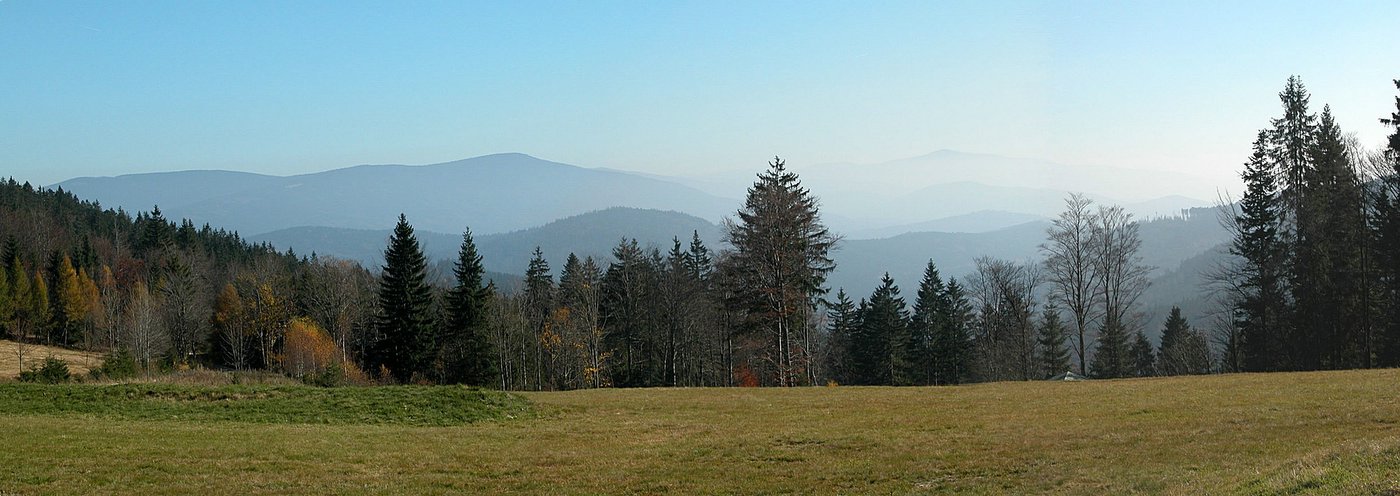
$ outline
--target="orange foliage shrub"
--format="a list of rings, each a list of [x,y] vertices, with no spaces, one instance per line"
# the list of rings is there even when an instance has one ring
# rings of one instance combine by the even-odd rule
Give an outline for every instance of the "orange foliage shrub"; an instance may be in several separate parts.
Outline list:
[[[747,365],[741,365],[736,372],[738,386],[743,387],[758,387],[761,385],[759,379]]]
[[[299,317],[292,320],[285,334],[281,364],[284,371],[296,377],[322,373],[333,364],[345,366],[344,362],[334,341],[327,332],[307,318]]]

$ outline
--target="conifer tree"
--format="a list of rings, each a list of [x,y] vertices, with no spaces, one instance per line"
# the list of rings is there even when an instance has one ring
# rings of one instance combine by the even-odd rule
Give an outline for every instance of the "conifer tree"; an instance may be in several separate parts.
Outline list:
[[[892,278],[886,273],[881,280],[881,284],[872,294],[861,316],[861,325],[853,340],[854,367],[858,384],[873,385],[887,385],[896,384],[896,369],[899,365],[896,357],[901,346],[900,339],[906,332],[908,317],[904,301]]]
[[[656,350],[658,346],[654,330],[655,317],[652,302],[656,288],[656,271],[635,239],[621,240],[612,252],[614,259],[603,276],[600,310],[602,326],[606,331],[603,337],[605,348],[612,351],[614,360],[611,375],[615,385],[625,387],[638,387],[658,384],[661,376]]]
[[[1382,156],[1384,162],[1379,168],[1381,192],[1377,196],[1374,232],[1378,249],[1377,264],[1382,287],[1383,304],[1387,309],[1382,331],[1381,366],[1400,366],[1400,95],[1395,100],[1395,111],[1387,118],[1380,119],[1381,124],[1393,129]],[[1393,84],[1400,90],[1400,79],[1396,79]]]
[[[940,328],[943,324],[939,314],[939,309],[947,304],[942,300],[946,297],[944,284],[933,261],[929,260],[920,283],[910,320],[905,345],[906,365],[909,369],[904,373],[914,385],[927,385],[933,383],[937,366],[934,355],[935,338],[940,332]]]
[[[74,268],[69,257],[63,256],[60,261],[55,282],[56,289],[53,293],[55,298],[51,303],[54,307],[51,312],[53,334],[52,341],[65,346],[70,346],[76,343],[81,331],[83,321],[90,307],[87,301],[84,285],[78,273]]]
[[[852,362],[852,346],[855,333],[859,331],[859,316],[855,304],[843,290],[839,288],[835,301],[828,305],[826,351],[825,355],[828,379],[841,384],[853,383]]]
[[[1127,332],[1122,326],[1110,321],[1105,323],[1099,330],[1097,343],[1091,363],[1090,370],[1094,377],[1104,379],[1126,377],[1132,374],[1135,365],[1132,354],[1132,343]]]
[[[436,339],[432,315],[433,295],[426,281],[427,262],[413,228],[401,213],[385,253],[385,264],[382,271],[379,293],[379,316],[376,329],[381,337],[375,348],[375,364],[386,366],[398,382],[408,382],[418,375],[429,372]]]
[[[22,335],[34,335],[40,328],[50,321],[50,313],[51,305],[48,285],[40,272],[35,272],[29,286],[29,303],[25,312],[27,323],[21,327]]]
[[[1163,325],[1158,352],[1162,357],[1166,356],[1168,350],[1184,339],[1191,330],[1186,320],[1182,315],[1181,310],[1179,306],[1173,306],[1170,311],[1168,316]]]
[[[8,324],[11,337],[17,340],[23,340],[27,338],[27,334],[33,331],[31,323],[35,317],[32,312],[32,302],[33,298],[31,286],[32,282],[27,273],[27,269],[16,253],[12,253],[6,257],[8,261],[5,265],[5,271],[9,280],[9,293],[11,297],[11,312],[8,316]]]
[[[477,386],[487,387],[499,385],[496,351],[486,328],[486,302],[491,296],[483,280],[485,271],[475,245],[471,230],[467,229],[464,233],[457,260],[453,271],[455,283],[446,295],[445,305],[447,314],[443,336],[455,342],[457,355],[448,361],[450,369],[447,374],[449,380]]]
[[[1164,375],[1204,374],[1210,370],[1210,353],[1209,346],[1204,336],[1192,328],[1182,315],[1180,308],[1174,306],[1164,322],[1158,353],[1158,373]]]
[[[1132,376],[1140,377],[1148,377],[1156,375],[1156,359],[1153,347],[1143,331],[1139,330],[1135,334],[1134,342],[1132,346],[1131,353],[1133,364]]]
[[[542,252],[541,248],[537,246],[527,267],[524,292],[526,303],[526,316],[528,324],[537,344],[541,343],[548,329],[548,324],[555,307],[555,289],[550,267]],[[544,346],[536,346],[536,367],[535,388],[542,389],[555,386],[547,383],[547,377],[552,378],[554,372],[546,370],[547,366]]]
[[[1292,235],[1292,228],[1305,208],[1303,198],[1309,174],[1313,166],[1312,159],[1316,135],[1317,119],[1308,109],[1310,97],[1299,76],[1290,76],[1279,97],[1285,112],[1282,116],[1271,121],[1270,140],[1273,144],[1270,160],[1277,165],[1278,172],[1282,175],[1282,188],[1280,196],[1283,206],[1286,234]]]
[[[1071,364],[1069,351],[1066,345],[1067,337],[1067,332],[1061,320],[1059,308],[1053,304],[1044,306],[1040,320],[1037,341],[1042,377],[1050,377],[1070,371]]]
[[[1364,292],[1366,288],[1364,258],[1367,238],[1364,200],[1358,174],[1343,135],[1328,106],[1324,106],[1318,120],[1311,159],[1314,165],[1304,200],[1307,207],[1308,237],[1306,245],[1299,237],[1298,257],[1307,261],[1299,267],[1300,276],[1306,274],[1308,291],[1297,296],[1299,323],[1308,327],[1311,337],[1303,345],[1314,349],[1316,364],[1308,368],[1341,368],[1368,367],[1372,365],[1372,339],[1366,317],[1371,299]]]
[[[144,222],[141,229],[139,248],[143,250],[163,250],[168,248],[174,243],[172,229],[169,223],[164,217],[158,205],[153,207],[151,213],[144,217]]]
[[[698,234],[698,230],[693,230],[692,237],[686,257],[686,266],[691,272],[691,277],[700,281],[709,281],[713,268],[713,261],[709,250],[700,238]]]
[[[781,386],[796,386],[805,375],[801,339],[820,298],[825,292],[825,278],[836,266],[829,253],[839,239],[821,223],[817,198],[802,186],[797,174],[786,169],[785,162],[776,157],[748,191],[744,207],[737,213],[738,221],[726,221],[725,238],[734,248],[733,263],[726,265],[734,272],[724,279],[732,282],[731,308],[748,317],[749,328],[765,337],[767,352],[772,358],[776,383]]]
[[[0,338],[9,338],[13,335],[12,322],[14,311],[14,298],[10,286],[10,278],[7,270],[1,262],[0,265]]]
[[[1246,189],[1234,222],[1235,236],[1230,252],[1240,258],[1238,293],[1234,299],[1234,320],[1242,336],[1241,348],[1245,370],[1252,371],[1276,370],[1284,360],[1284,345],[1287,328],[1287,314],[1285,280],[1285,253],[1280,231],[1280,212],[1277,200],[1278,188],[1269,150],[1269,137],[1261,130],[1253,145],[1254,150],[1242,173]]]
[[[938,324],[934,338],[933,351],[936,372],[933,383],[941,385],[962,383],[971,376],[972,344],[970,329],[972,310],[962,286],[955,279],[950,278],[944,289],[943,297],[939,299],[940,306],[936,312]]]

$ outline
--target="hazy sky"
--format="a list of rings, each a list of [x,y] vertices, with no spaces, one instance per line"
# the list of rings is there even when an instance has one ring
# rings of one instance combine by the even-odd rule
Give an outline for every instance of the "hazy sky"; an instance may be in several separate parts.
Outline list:
[[[232,169],[286,175],[367,163],[431,163],[515,150],[562,162],[673,174],[761,168],[767,158],[779,153],[795,166],[825,162],[881,162],[946,148],[1076,163],[1179,170],[1228,182],[1246,156],[1254,133],[1279,112],[1276,96],[1289,74],[1302,75],[1317,108],[1330,102],[1344,129],[1375,145],[1385,132],[1375,119],[1395,109],[1393,78],[1400,78],[1400,43],[1394,38],[1398,1],[916,2],[713,1],[553,2],[69,1],[0,0],[0,174],[45,184],[77,176],[204,168]]]

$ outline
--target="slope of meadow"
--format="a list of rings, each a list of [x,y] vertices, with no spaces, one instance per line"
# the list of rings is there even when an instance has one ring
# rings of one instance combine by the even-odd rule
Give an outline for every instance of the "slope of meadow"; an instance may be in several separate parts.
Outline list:
[[[0,395],[0,421],[6,446],[0,450],[0,493],[260,494],[313,493],[755,494],[787,493],[1134,494],[1393,494],[1400,490],[1400,370],[1365,371],[1235,375],[1071,383],[1003,383],[944,388],[667,389],[586,391],[526,394],[534,413],[460,425],[374,423],[244,422],[216,416],[135,416],[72,408],[15,408],[15,395]],[[68,397],[88,385],[26,392]]]
[[[35,344],[23,344],[8,340],[0,340],[0,382],[16,378],[22,369],[28,369],[35,366],[41,365],[46,357],[55,357],[65,362],[74,375],[86,375],[89,369],[99,367],[103,359],[103,354]],[[23,368],[20,361],[21,350],[23,357]]]

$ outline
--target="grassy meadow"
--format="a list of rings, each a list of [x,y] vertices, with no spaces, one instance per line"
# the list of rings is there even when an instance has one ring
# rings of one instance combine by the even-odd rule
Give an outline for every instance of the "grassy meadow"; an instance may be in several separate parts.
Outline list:
[[[932,493],[975,494],[1400,494],[1400,370],[1235,375],[1071,383],[1006,383],[937,388],[663,389],[504,394],[449,387],[315,388],[296,386],[73,385],[0,384],[0,494],[283,494],[287,493],[368,494],[524,493],[528,494],[669,493],[691,494]]]

